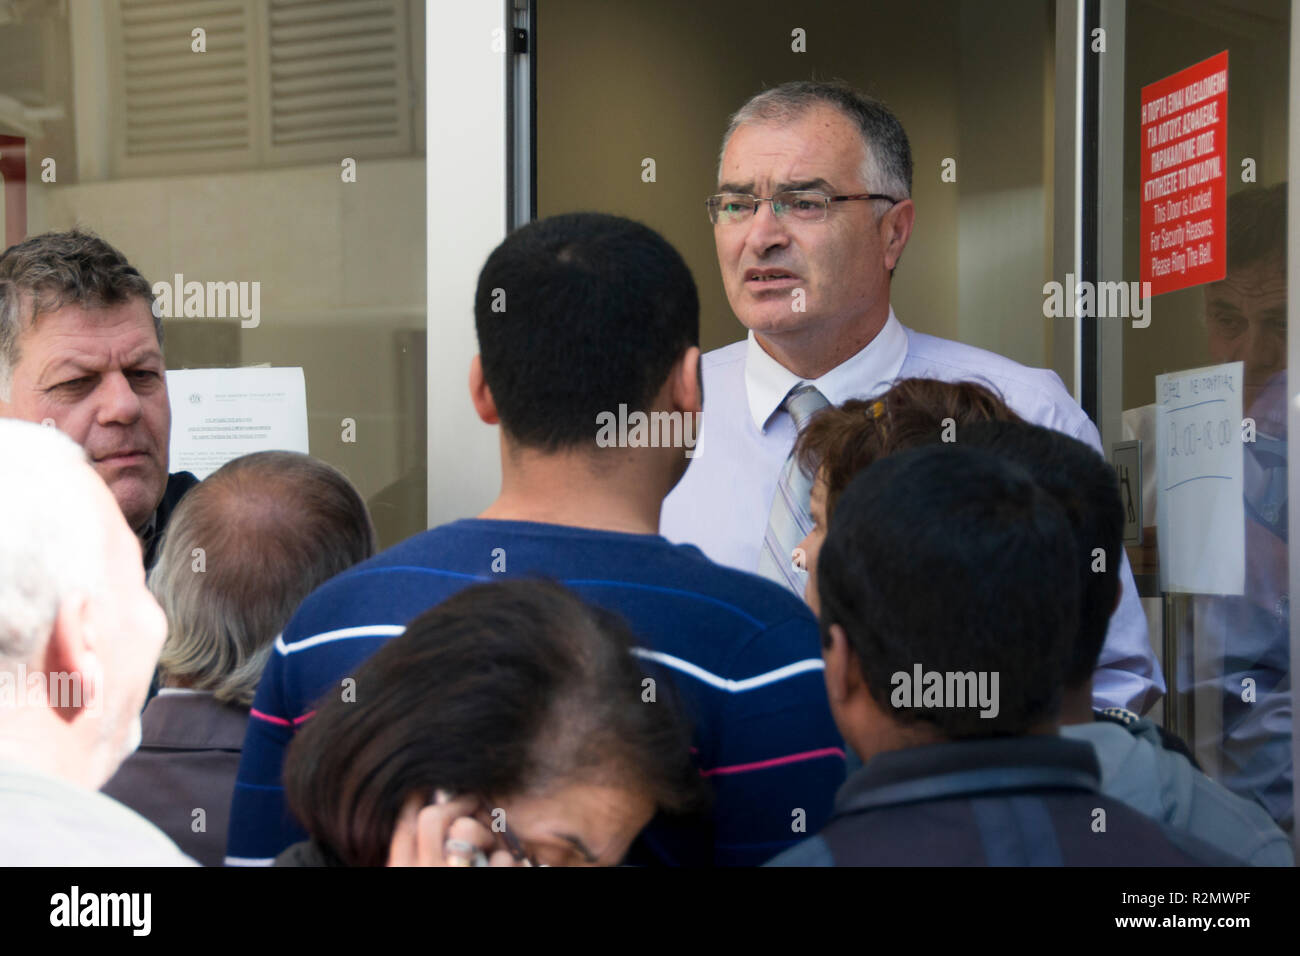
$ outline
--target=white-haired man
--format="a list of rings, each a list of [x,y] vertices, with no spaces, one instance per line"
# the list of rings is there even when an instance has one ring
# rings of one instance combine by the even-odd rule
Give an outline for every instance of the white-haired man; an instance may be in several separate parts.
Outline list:
[[[750,330],[748,339],[703,356],[705,406],[698,457],[663,505],[661,528],[668,539],[698,545],[713,561],[762,574],[802,595],[805,581],[792,552],[811,527],[808,484],[789,459],[798,428],[824,405],[878,396],[900,377],[980,381],[991,386],[1025,420],[1061,431],[1100,449],[1098,432],[1053,371],[1025,367],[992,352],[914,332],[900,323],[890,304],[891,278],[914,226],[911,152],[902,124],[886,107],[842,84],[798,81],[761,92],[736,111],[724,136],[717,194],[707,200],[725,293],[736,316]],[[1145,710],[1165,691],[1126,558],[1121,571],[1123,594],[1098,662],[1093,686],[1096,703]]]
[[[165,616],[146,588],[138,540],[126,523],[117,501],[74,442],[53,428],[0,419],[0,529],[0,725],[0,863],[8,865],[185,865],[191,863],[161,831],[126,807],[97,792],[139,740],[139,715],[166,632]]]

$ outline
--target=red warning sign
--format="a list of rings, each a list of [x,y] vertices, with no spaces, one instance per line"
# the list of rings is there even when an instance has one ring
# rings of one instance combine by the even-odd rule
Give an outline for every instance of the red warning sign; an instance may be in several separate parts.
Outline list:
[[[1144,88],[1141,95],[1141,160],[1140,279],[1151,284],[1152,296],[1224,278],[1226,271],[1226,218],[1228,51],[1223,52]]]

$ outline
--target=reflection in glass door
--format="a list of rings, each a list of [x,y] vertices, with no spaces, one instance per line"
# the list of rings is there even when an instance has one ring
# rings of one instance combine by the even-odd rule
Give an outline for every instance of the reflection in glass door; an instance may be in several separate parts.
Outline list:
[[[1287,172],[1290,5],[1282,0],[1185,4],[1129,0],[1124,12],[1123,115],[1103,115],[1102,124],[1123,124],[1123,278],[1154,281],[1148,325],[1124,323],[1122,368],[1101,367],[1101,388],[1122,390],[1123,435],[1142,442],[1142,539],[1129,552],[1152,621],[1153,643],[1163,647],[1169,696],[1164,713],[1166,727],[1186,740],[1204,770],[1233,791],[1258,802],[1289,832],[1293,827],[1292,704],[1290,648],[1287,463]],[[1209,281],[1195,270],[1210,260]]]

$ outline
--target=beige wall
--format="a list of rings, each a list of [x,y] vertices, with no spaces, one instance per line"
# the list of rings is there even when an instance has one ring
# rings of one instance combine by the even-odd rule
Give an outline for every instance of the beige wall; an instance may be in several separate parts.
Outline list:
[[[919,330],[988,347],[1035,366],[1047,363],[1046,321],[1042,316],[1042,285],[1048,276],[1050,153],[1052,4],[1046,0],[1011,0],[990,17],[988,4],[969,0],[920,0],[904,4],[821,4],[805,8],[771,0],[662,0],[613,4],[598,0],[541,0],[538,27],[538,214],[589,209],[625,214],[655,227],[682,251],[701,291],[703,343],[713,348],[744,337],[722,291],[704,198],[715,189],[718,142],[729,115],[754,91],[789,79],[840,77],[885,100],[900,117],[912,142],[917,225],[894,282],[893,301],[901,320]],[[957,183],[940,181],[941,162],[946,156],[957,160]],[[791,52],[791,30],[805,29],[808,53]],[[657,182],[641,182],[642,159],[656,160]]]

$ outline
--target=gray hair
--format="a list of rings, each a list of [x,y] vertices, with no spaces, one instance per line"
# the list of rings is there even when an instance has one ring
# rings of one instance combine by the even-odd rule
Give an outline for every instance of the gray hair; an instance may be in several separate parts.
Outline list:
[[[59,430],[14,419],[0,419],[0,662],[29,662],[42,650],[53,629],[60,605],[69,597],[98,595],[107,587],[106,530],[87,493],[89,482],[97,480],[81,448]]]
[[[53,312],[69,305],[97,308],[118,305],[137,297],[152,306],[154,295],[149,283],[121,252],[91,232],[74,229],[66,232],[50,232],[30,238],[7,249],[0,257],[0,400],[10,400],[14,371],[20,360],[19,341],[28,323],[34,323],[41,314]],[[162,318],[154,313],[154,326],[160,348],[163,343]]]
[[[719,156],[719,182],[722,177],[722,160],[729,140],[741,125],[751,123],[769,123],[785,125],[796,121],[818,106],[827,105],[837,109],[856,124],[864,146],[864,161],[861,171],[863,181],[868,191],[883,193],[900,200],[910,198],[912,179],[912,158],[906,133],[897,118],[883,103],[861,94],[844,82],[792,81],[754,95],[732,115],[723,138]]]
[[[274,642],[300,604],[317,586],[376,552],[375,532],[363,500],[348,480],[330,465],[304,454],[268,450],[232,460],[184,496],[168,523],[157,564],[149,578],[149,587],[167,615],[169,634],[160,655],[159,667],[165,679],[196,689],[213,691],[217,700],[248,707]]]

